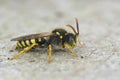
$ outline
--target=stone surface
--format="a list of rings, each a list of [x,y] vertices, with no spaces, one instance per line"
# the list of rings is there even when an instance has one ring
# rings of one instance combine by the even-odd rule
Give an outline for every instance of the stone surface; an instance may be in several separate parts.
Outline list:
[[[86,80],[120,80],[120,24],[120,1],[118,0],[82,0],[50,0],[46,1],[38,0],[0,0],[0,80],[49,80]],[[11,61],[7,60],[8,57],[12,56],[18,52],[19,51],[8,52],[14,47],[16,42],[9,41],[11,40],[9,39],[27,34],[45,32],[49,32],[53,29],[57,27],[61,27],[66,28],[65,25],[69,23],[70,24],[75,25],[74,19],[76,16],[79,20],[80,28],[80,40],[86,44],[83,47],[77,46],[74,50],[78,56],[79,57],[74,57],[66,50],[62,51],[58,50],[53,52],[52,62],[49,65],[47,62],[47,51],[45,50],[30,51],[25,54],[19,58],[15,60]],[[72,31],[71,30],[67,28],[68,31]],[[80,57],[83,56],[83,58]]]

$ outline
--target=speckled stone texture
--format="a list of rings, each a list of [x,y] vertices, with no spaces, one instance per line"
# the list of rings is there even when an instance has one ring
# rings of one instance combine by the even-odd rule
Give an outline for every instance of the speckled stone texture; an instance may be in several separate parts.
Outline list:
[[[0,80],[120,80],[120,1],[118,0],[43,0],[0,0]],[[47,59],[47,49],[43,50],[42,49],[38,50],[30,51],[25,54],[19,58],[11,61],[7,60],[7,58],[12,56],[14,55],[19,51],[15,51],[11,52],[9,51],[14,48],[16,42],[9,41],[11,40],[9,39],[16,37],[28,34],[45,32],[49,32],[53,29],[57,27],[62,27],[68,30],[68,31],[72,31],[68,28],[64,26],[67,24],[75,25],[74,17],[75,18],[76,16],[79,20],[80,28],[80,34],[79,39],[86,44],[82,47],[78,45],[74,50],[78,56],[79,57],[75,57],[71,56],[70,52],[66,50],[57,50],[53,52],[52,61],[49,65]],[[80,57],[83,56],[83,58]]]

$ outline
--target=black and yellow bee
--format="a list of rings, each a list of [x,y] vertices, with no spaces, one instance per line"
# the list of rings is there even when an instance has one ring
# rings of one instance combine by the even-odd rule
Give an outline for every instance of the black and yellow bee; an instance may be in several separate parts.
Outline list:
[[[73,30],[74,34],[73,33],[69,33],[65,30],[60,28],[56,29],[55,29],[50,33],[42,33],[34,34],[23,36],[16,38],[15,38],[10,41],[17,41],[16,49],[21,49],[19,48],[24,49],[17,54],[10,58],[7,59],[12,60],[17,58],[26,52],[32,49],[33,48],[48,48],[48,63],[50,63],[52,55],[52,51],[54,47],[59,46],[63,48],[67,48],[72,54],[73,56],[77,56],[75,52],[71,49],[74,48],[77,44],[79,42],[81,44],[79,40],[78,41],[79,29],[78,21],[79,20],[75,19],[76,22],[77,32],[74,28],[74,27],[68,24],[69,25],[65,25],[71,28]]]

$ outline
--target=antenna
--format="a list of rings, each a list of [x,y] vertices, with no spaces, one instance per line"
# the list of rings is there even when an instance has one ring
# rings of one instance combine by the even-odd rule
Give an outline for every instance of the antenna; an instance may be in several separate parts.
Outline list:
[[[68,24],[66,26],[70,27],[74,32],[76,35],[79,35],[79,28],[78,19],[76,17],[75,19],[77,30],[77,32],[75,29],[72,25]]]
[[[79,27],[78,20],[79,19],[75,18],[77,30],[77,34],[75,35],[79,35]]]

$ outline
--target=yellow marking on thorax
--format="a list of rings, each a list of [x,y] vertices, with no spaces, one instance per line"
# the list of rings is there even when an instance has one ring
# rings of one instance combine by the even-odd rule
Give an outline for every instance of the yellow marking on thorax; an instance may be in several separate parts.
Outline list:
[[[21,41],[22,46],[26,47],[24,46],[26,46],[24,41]]]
[[[60,40],[61,38],[62,40],[63,36],[61,36],[59,32],[56,32],[56,34],[60,36]]]
[[[60,33],[58,32],[55,33],[58,35],[60,35]]]
[[[29,40],[26,40],[26,43],[29,47],[30,43]]]
[[[22,46],[18,40],[17,45],[17,47],[21,47],[22,49]]]
[[[36,43],[35,40],[36,39],[31,39],[31,43]]]

